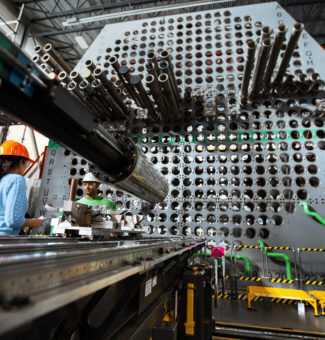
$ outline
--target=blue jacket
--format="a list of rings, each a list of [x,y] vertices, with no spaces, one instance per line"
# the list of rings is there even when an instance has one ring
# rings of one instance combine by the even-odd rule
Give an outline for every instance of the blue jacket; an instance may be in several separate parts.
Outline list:
[[[0,179],[0,236],[13,235],[18,235],[22,226],[25,222],[25,215],[27,211],[28,207],[28,203],[26,195],[26,182],[24,177],[20,175],[14,174],[7,174]]]

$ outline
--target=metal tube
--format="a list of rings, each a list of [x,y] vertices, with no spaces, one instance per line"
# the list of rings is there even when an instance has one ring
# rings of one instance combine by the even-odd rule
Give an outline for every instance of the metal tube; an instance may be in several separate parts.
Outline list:
[[[124,116],[128,115],[129,111],[128,107],[126,105],[121,98],[121,97],[118,93],[116,88],[111,81],[107,79],[102,70],[98,68],[96,68],[93,73],[96,78],[100,79],[101,82],[108,92],[114,99],[124,113]]]
[[[71,80],[65,71],[61,71],[58,76],[58,80],[66,85],[67,85],[67,83],[71,81]]]
[[[320,80],[320,76],[319,73],[312,73],[310,77],[312,81],[319,81]]]
[[[141,77],[137,75],[136,76],[132,76],[130,79],[130,83],[136,87],[138,93],[141,97],[144,104],[147,109],[151,119],[155,120],[159,119],[155,111],[151,101],[146,92],[141,81]]]
[[[79,88],[85,96],[90,95],[93,91],[93,90],[89,84],[86,80],[84,80],[79,83]]]
[[[168,194],[168,190],[169,188],[167,180],[153,167],[147,159],[145,155],[135,146],[136,160],[136,165],[130,174],[124,179],[118,182],[113,184],[115,188],[125,191],[134,195],[142,199],[147,201],[156,203],[160,202],[164,200]]]
[[[35,55],[32,57],[32,61],[37,64],[40,65],[41,63],[41,57],[39,55]]]
[[[247,48],[248,46],[246,61],[245,67],[242,84],[241,87],[241,97],[243,100],[247,105],[248,90],[251,73],[254,65],[254,59],[256,48],[256,44],[253,40],[249,40],[247,43]]]
[[[158,62],[155,54],[153,51],[150,51],[147,55],[148,64],[152,64],[154,69],[154,72],[156,76],[159,76],[160,72],[161,73],[158,66]]]
[[[148,73],[149,74],[155,77],[157,76],[157,75],[155,71],[154,65],[151,63],[147,63],[146,66],[145,66]]]
[[[42,56],[44,53],[43,47],[40,45],[36,45],[34,49],[34,51],[37,55]]]
[[[303,289],[303,282],[302,269],[302,265],[301,252],[300,248],[297,248],[297,251],[299,263],[299,288],[302,289]]]
[[[93,73],[96,68],[96,66],[93,62],[92,60],[88,59],[87,61],[86,59],[85,66]]]
[[[33,129],[32,128],[28,128],[28,130],[32,143],[32,147],[34,152],[35,158],[36,159],[40,158],[39,157],[39,153],[36,140],[35,134]]]
[[[119,69],[121,66],[118,61],[116,57],[114,56],[113,56],[109,58],[109,62],[117,73],[119,72]]]
[[[164,61],[159,62],[158,66],[160,71],[160,73],[167,73],[170,80],[172,89],[174,94],[175,100],[177,104],[178,107],[181,107],[179,106],[178,97],[178,92],[172,81],[171,82],[172,76],[171,71],[169,66],[169,62],[166,60],[162,60]]]
[[[116,102],[112,96],[107,92],[99,79],[95,79],[91,84],[93,88],[94,88],[99,91],[101,98],[103,102],[107,107],[111,108],[114,114],[113,115],[109,115],[112,119],[117,118],[120,120],[126,119],[125,114],[121,108]]]
[[[293,30],[289,40],[283,57],[278,71],[274,81],[274,87],[278,86],[282,81],[283,78],[285,74],[291,58],[296,47],[300,36],[304,27],[305,26],[301,23],[296,23],[293,28]]]
[[[151,95],[152,95],[155,102],[157,104],[158,110],[161,114],[163,120],[167,121],[168,119],[168,113],[167,108],[165,104],[163,94],[161,89],[158,83],[156,78],[152,75],[148,75],[146,78],[146,85],[149,87]]]
[[[83,95],[83,100],[87,100],[88,104],[94,107],[95,111],[93,111],[98,118],[101,119],[105,120],[107,118],[104,112],[108,110],[107,109],[95,96],[92,96],[93,92],[94,92],[94,88],[90,86],[90,84],[85,80],[83,80],[83,81],[79,83],[79,88],[81,91]]]
[[[179,110],[175,99],[173,93],[169,79],[167,74],[164,73],[159,75],[158,80],[158,81],[162,88],[166,97],[169,99],[168,106],[169,104],[169,109],[171,112],[171,116],[177,121],[181,119],[180,111]]]
[[[44,54],[41,59],[42,59],[43,62],[49,65],[49,67],[54,71],[52,72],[58,73],[65,70],[61,67],[62,66],[55,61],[49,54]]]
[[[141,97],[137,96],[137,94],[134,89],[131,85],[130,83],[130,79],[129,68],[126,66],[121,66],[118,70],[118,74],[120,78],[120,79],[124,85],[132,99],[134,100],[137,106],[144,106],[144,104],[142,101]]]
[[[268,38],[264,40],[263,39],[260,49],[257,61],[253,78],[252,87],[250,95],[250,99],[256,97],[259,93],[261,89],[263,78],[268,60],[272,44],[272,39]]]
[[[78,187],[78,179],[76,178],[72,178],[71,181],[69,195],[69,201],[74,201],[76,200],[76,196]]]
[[[264,39],[270,38],[272,33],[273,33],[273,30],[268,26],[264,26],[262,29],[262,36],[261,41],[266,40]]]
[[[284,25],[279,25],[277,29],[277,34],[275,38],[274,44],[273,44],[269,60],[265,74],[263,82],[264,82],[264,93],[268,95],[271,87],[271,80],[281,48],[285,39],[285,36],[287,31],[287,27]]]
[[[69,74],[72,70],[71,66],[63,59],[53,47],[52,44],[48,43],[44,46],[44,51],[48,54],[50,54],[53,59],[55,59],[56,62],[60,64],[62,69],[64,70]]]
[[[76,82],[74,81],[69,82],[66,87],[67,89],[70,93],[72,95],[76,98],[78,99],[78,101],[82,103],[89,111],[93,113],[94,109],[94,108],[89,105],[84,99],[84,97],[80,91],[79,90]]]
[[[298,277],[297,264],[297,256],[296,251],[293,247],[292,252],[293,252],[294,264],[295,280],[296,282],[297,280],[299,285]]]
[[[81,75],[77,72],[76,71],[72,71],[70,74],[70,76],[71,80],[76,81],[78,83],[82,81],[83,79]]]
[[[182,99],[180,91],[177,85],[177,81],[175,75],[172,62],[171,57],[168,51],[162,51],[160,55],[161,60],[165,60],[168,61],[169,71],[170,80],[174,89],[174,90],[177,94],[177,101],[181,103]]]

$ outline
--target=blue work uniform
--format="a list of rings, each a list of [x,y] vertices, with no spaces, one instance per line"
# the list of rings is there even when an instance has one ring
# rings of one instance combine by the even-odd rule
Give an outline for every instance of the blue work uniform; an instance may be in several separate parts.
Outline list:
[[[0,236],[18,235],[21,229],[25,222],[25,215],[27,211],[28,207],[28,203],[26,195],[26,182],[24,177],[20,175],[14,174],[7,174],[0,179]]]

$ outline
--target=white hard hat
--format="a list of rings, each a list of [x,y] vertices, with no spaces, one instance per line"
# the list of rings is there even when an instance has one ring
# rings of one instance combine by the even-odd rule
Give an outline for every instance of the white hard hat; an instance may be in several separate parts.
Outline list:
[[[99,179],[94,176],[91,172],[90,172],[86,174],[83,179],[83,182],[93,182],[102,183]]]

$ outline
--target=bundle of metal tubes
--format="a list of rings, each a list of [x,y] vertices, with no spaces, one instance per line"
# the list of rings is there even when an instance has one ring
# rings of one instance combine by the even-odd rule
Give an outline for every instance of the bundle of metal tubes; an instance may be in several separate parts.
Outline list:
[[[304,74],[302,73],[296,76],[291,75],[287,75],[284,82],[276,88],[275,87],[274,92],[278,95],[283,96],[287,95],[289,96],[297,94],[302,95],[308,94],[310,93],[314,95],[321,91],[323,87],[323,83],[320,79],[320,75],[314,72],[310,74]]]
[[[181,119],[181,106],[182,98],[177,83],[170,54],[166,51],[162,51],[158,60],[154,52],[148,52],[148,62],[146,67],[148,74],[146,78],[146,84],[149,89],[158,110],[164,122],[173,121],[177,121]]]
[[[297,93],[305,94],[311,92],[317,92],[323,87],[318,75],[316,74],[308,76],[300,74],[296,80],[294,76],[285,74],[289,65],[300,36],[305,26],[301,23],[296,23],[294,26],[276,74],[273,80],[272,79],[277,63],[283,43],[284,43],[287,30],[286,26],[282,24],[278,26],[276,35],[274,41],[271,37],[272,31],[269,27],[263,27],[261,41],[258,55],[255,63],[255,54],[257,46],[255,42],[251,40],[247,42],[247,52],[246,63],[241,88],[241,105],[245,105],[260,95],[267,95],[272,94],[283,95]],[[251,88],[249,93],[249,84],[252,76]]]
[[[128,67],[126,66],[121,66],[115,56],[106,58],[117,74],[126,94],[132,99],[137,106],[147,109],[149,118],[155,121],[163,121],[164,123],[181,120],[180,104],[182,99],[176,81],[170,56],[167,51],[163,51],[159,58],[159,63],[154,53],[150,52],[148,55],[148,61],[146,68],[148,74],[145,80],[145,84],[149,89],[150,94],[153,100],[151,100],[142,83],[140,75],[132,75]]]
[[[114,85],[106,76],[103,71],[94,64],[90,59],[85,62],[86,69],[81,74],[76,71],[67,72],[63,70],[58,75],[58,79],[63,87],[66,87],[68,91],[87,107],[88,110],[93,113],[96,118],[101,121],[124,121],[128,119],[130,111],[124,102],[122,97],[118,90]]]
[[[44,47],[39,45],[35,46],[34,50],[35,54],[31,60],[36,63],[47,73],[53,72],[57,74],[63,71],[67,72],[68,74],[73,70],[68,64],[58,53],[49,42]]]

